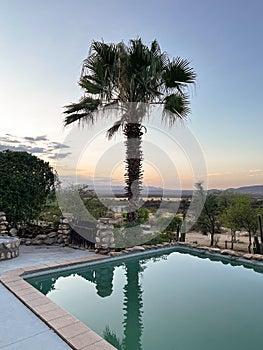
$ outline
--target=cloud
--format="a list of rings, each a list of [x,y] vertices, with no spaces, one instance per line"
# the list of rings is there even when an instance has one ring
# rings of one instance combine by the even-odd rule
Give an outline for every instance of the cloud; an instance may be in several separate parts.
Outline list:
[[[48,141],[48,139],[46,135],[42,135],[34,137],[27,136],[26,135],[23,139],[30,142],[46,141]]]
[[[0,151],[8,150],[20,152],[28,152],[33,153],[30,151],[30,147],[23,146],[21,145],[17,146],[7,145],[1,145],[0,143]]]
[[[49,144],[50,148],[57,149],[61,149],[70,148],[69,146],[58,142],[52,142]]]
[[[248,176],[251,177],[263,176],[263,170],[259,169],[252,169],[248,171]]]
[[[46,155],[46,149],[45,148],[37,147],[30,147],[32,148],[28,151],[35,154],[36,153],[45,153]]]
[[[35,139],[35,141],[48,141],[48,139],[46,135],[41,135],[43,136],[37,136]]]
[[[213,173],[208,173],[207,175],[208,177],[219,176],[230,175],[234,173],[231,172],[217,172]]]
[[[42,157],[46,160],[64,159],[72,153],[68,152],[61,152],[59,155],[56,151],[69,148],[69,146],[59,142],[50,141],[46,135],[40,135],[35,137],[27,136],[22,137],[16,136],[10,134],[6,134],[0,137],[0,151],[8,150],[22,152],[26,152]]]
[[[16,143],[20,143],[19,142],[18,140],[13,140],[9,138],[11,137],[0,137],[0,142]]]
[[[23,138],[27,141],[34,141],[36,140],[32,137],[25,137]]]
[[[71,152],[66,152],[68,153],[61,153],[53,154],[48,157],[51,159],[63,159],[67,157],[67,156],[71,154]]]

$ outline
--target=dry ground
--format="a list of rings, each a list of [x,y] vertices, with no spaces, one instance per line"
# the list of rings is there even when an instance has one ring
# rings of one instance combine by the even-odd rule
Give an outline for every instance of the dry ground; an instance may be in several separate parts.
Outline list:
[[[202,246],[210,246],[210,242],[211,238],[210,234],[206,235],[201,234],[203,233],[193,231],[192,232],[188,232],[186,235],[186,242],[192,243],[195,242]],[[224,249],[226,248],[225,243],[226,240],[227,242],[227,249],[231,249],[231,235],[229,231],[224,232],[226,233],[216,234],[215,233],[214,240],[214,247],[218,247],[219,248]],[[234,250],[246,252],[248,252],[248,234],[245,232],[238,232],[236,235],[236,239],[237,243],[234,243]],[[251,248],[252,250],[253,248],[253,244]],[[252,237],[252,241],[253,243],[253,239]]]

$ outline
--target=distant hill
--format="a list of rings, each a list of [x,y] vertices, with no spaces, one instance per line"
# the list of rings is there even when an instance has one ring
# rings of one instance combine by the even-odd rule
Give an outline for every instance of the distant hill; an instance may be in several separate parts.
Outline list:
[[[151,186],[147,187],[145,186],[142,191],[141,194],[142,196],[149,197],[157,198],[158,197],[175,198],[183,196],[191,196],[192,194],[192,190],[184,190],[180,191],[180,190],[165,189],[158,187]],[[124,187],[120,186],[112,186],[111,188],[107,186],[89,186],[89,188],[95,190],[97,194],[98,194],[102,195],[106,197],[110,197],[113,195],[120,198],[126,197]]]
[[[237,193],[246,194],[250,194],[256,197],[260,197],[263,198],[263,185],[256,185],[254,186],[247,186],[236,188],[230,188],[227,190],[233,192]]]
[[[159,187],[150,186],[148,187],[144,187],[141,194],[146,197],[166,197],[174,198],[184,196],[191,196],[193,192],[192,190],[181,190],[163,189]],[[107,197],[115,196],[121,198],[125,197],[125,192],[124,187],[120,186],[112,186],[111,188],[107,186],[98,186],[94,187],[92,186],[88,186],[97,192],[97,194]],[[259,198],[263,198],[263,185],[257,185],[255,186],[247,186],[236,188],[228,188],[226,191],[237,193],[250,194],[254,197]],[[216,189],[211,189],[207,192],[213,193],[220,191]]]

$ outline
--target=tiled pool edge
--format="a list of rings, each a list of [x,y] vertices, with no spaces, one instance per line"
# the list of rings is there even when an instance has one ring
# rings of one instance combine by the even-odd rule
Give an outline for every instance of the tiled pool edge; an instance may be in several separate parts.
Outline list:
[[[139,251],[126,250],[115,257],[111,257],[103,255],[98,255],[56,263],[52,263],[16,269],[0,275],[0,282],[10,291],[57,334],[74,350],[112,350],[116,349],[88,327],[80,321],[57,305],[28,283],[23,279],[22,275],[49,270],[53,270],[60,267],[66,267],[70,268],[75,265],[98,261],[105,259],[109,260],[139,255],[143,255],[154,251],[171,251],[175,248],[184,253],[195,254],[193,253],[205,254],[206,257],[215,257],[230,262],[234,262],[251,267],[263,267],[263,255],[244,254],[229,250],[221,250],[217,248],[198,246],[195,244],[184,244],[173,243],[164,245],[159,244],[154,247],[150,247],[143,252]]]
[[[53,269],[60,267],[71,266],[77,264],[87,263],[95,260],[99,261],[108,257],[106,256],[100,255],[96,255],[85,258],[76,259],[59,263],[52,263],[16,269],[0,275],[0,282],[47,325],[50,328],[58,335],[74,350],[114,350],[115,348],[87,326],[52,301],[24,280],[21,276],[26,273]]]

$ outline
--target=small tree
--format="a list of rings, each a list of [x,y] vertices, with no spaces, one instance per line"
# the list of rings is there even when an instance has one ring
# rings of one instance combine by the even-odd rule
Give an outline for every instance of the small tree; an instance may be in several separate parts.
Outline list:
[[[201,213],[197,221],[196,227],[201,230],[203,234],[211,233],[211,238],[210,245],[213,246],[214,244],[214,237],[215,233],[220,231],[221,223],[221,207],[219,204],[219,196],[220,192],[218,193],[209,194],[205,197],[203,188],[201,183],[197,183],[196,186],[198,193],[199,200],[202,202],[203,208]]]
[[[258,223],[257,214],[259,213],[254,209],[252,207],[252,202],[250,198],[246,195],[238,194],[234,196],[234,201],[226,211],[223,217],[226,224],[230,229],[234,232],[238,230],[244,229],[248,232],[249,236],[249,241],[248,250],[250,254],[251,252],[252,238],[252,234],[256,234]]]
[[[9,222],[13,224],[28,222],[37,218],[46,202],[48,196],[54,193],[56,180],[56,174],[48,163],[26,152],[15,152],[8,150],[0,152],[0,210],[5,212]]]

